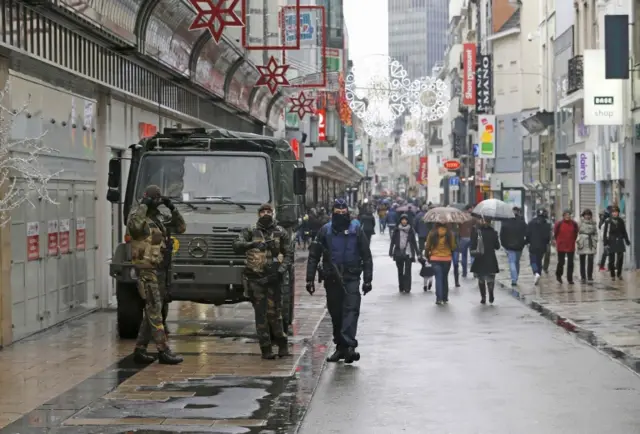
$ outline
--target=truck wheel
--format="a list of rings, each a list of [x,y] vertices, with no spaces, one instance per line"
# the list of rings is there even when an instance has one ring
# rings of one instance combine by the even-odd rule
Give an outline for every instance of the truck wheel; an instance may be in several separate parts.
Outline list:
[[[118,334],[120,339],[136,339],[143,316],[144,305],[144,301],[138,293],[137,286],[135,283],[123,283],[117,282],[116,286],[117,308],[117,324]]]

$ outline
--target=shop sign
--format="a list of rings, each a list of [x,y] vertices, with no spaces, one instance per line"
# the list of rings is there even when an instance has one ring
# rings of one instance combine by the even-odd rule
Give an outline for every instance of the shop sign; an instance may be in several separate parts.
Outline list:
[[[59,244],[58,246],[59,238],[59,224],[58,220],[48,220],[47,242],[48,248],[47,248],[49,256],[57,256],[59,252]]]
[[[152,137],[157,134],[157,130],[158,130],[156,126],[152,124],[140,122],[139,125],[139,139],[142,139]]]
[[[292,43],[297,43],[297,33],[296,18],[299,13],[300,19],[300,41],[312,41],[314,36],[314,28],[312,24],[312,13],[309,12],[301,13],[298,11],[285,14],[285,39],[286,43],[285,46],[288,46]]]
[[[326,129],[326,110],[322,109],[317,111],[318,121],[318,141],[325,141],[327,140]]]
[[[26,227],[27,243],[27,260],[30,261],[38,260],[40,257],[40,253],[39,238],[40,234],[39,227],[39,222],[35,221],[36,222],[28,222]]]
[[[591,152],[579,152],[577,155],[577,161],[578,163],[576,168],[577,172],[577,177],[579,184],[591,184],[595,182],[595,173],[594,154]]]
[[[477,55],[476,76],[476,97],[475,101],[476,109],[476,113],[481,114],[488,113],[492,106],[492,95],[493,91],[492,87],[493,83],[492,60],[491,55]]]
[[[418,177],[417,181],[419,184],[426,185],[428,182],[428,157],[426,156],[422,156],[421,158],[420,156],[419,166]]]
[[[478,158],[495,158],[495,151],[496,137],[495,133],[496,129],[496,120],[495,115],[478,115],[478,121],[480,140],[479,153]]]
[[[342,50],[334,48],[326,48],[326,52],[325,56],[326,62],[326,68],[327,72],[338,72],[342,71]]]
[[[570,170],[571,166],[571,164],[570,157],[566,154],[555,154],[555,169],[558,170],[565,171]]]
[[[476,71],[476,44],[472,43],[465,43],[463,47],[463,104],[466,106],[473,106],[476,102],[476,79],[475,75]]]
[[[65,254],[69,253],[70,241],[69,242],[70,234],[70,219],[64,219],[60,220],[59,233],[59,254]]]
[[[459,160],[455,159],[449,159],[443,163],[443,166],[446,170],[451,171],[455,171],[461,168],[461,163]]]
[[[605,49],[599,49],[597,50],[589,49],[584,51],[583,55],[584,69],[584,125],[622,125],[624,122],[623,99],[623,90],[624,80],[618,79],[606,79],[606,68]]]
[[[610,180],[617,180],[622,179],[620,168],[620,147],[619,143],[611,143],[610,146],[609,156],[610,162],[610,175],[611,173]]]
[[[460,178],[455,176],[449,178],[449,187],[451,191],[459,191],[460,189]]]
[[[86,219],[83,217],[78,217],[76,225],[76,250],[86,250]]]

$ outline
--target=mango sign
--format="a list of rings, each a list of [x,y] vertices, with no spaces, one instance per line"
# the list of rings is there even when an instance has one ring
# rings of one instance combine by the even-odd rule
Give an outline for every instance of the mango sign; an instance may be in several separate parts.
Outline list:
[[[461,162],[458,160],[448,160],[444,162],[443,167],[449,171],[453,171],[458,170],[461,166]]]

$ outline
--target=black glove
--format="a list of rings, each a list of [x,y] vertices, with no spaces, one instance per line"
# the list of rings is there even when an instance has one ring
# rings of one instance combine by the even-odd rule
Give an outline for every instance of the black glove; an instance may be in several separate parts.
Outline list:
[[[306,284],[306,289],[309,294],[312,295],[315,293],[315,286],[313,281],[308,281]]]
[[[372,284],[370,283],[366,283],[365,281],[362,286],[362,291],[363,295],[367,295],[372,289]]]
[[[286,266],[284,265],[280,265],[277,271],[279,275],[284,275],[288,270]]]
[[[162,199],[162,202],[166,208],[167,207],[170,211],[175,211],[175,207],[170,198],[165,197],[165,198]]]
[[[150,207],[154,206],[155,202],[153,198],[146,196],[141,200],[141,204],[148,206],[146,207]]]

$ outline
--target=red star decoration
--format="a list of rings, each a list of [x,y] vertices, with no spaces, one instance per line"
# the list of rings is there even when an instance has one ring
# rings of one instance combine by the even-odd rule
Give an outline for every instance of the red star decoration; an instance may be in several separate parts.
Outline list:
[[[197,11],[197,15],[189,28],[190,31],[202,29],[208,29],[216,43],[219,43],[225,27],[244,27],[244,23],[235,11],[240,0],[188,0]]]
[[[266,66],[257,66],[260,74],[260,77],[255,86],[267,86],[271,93],[275,94],[279,86],[287,86],[290,84],[285,75],[290,66],[286,64],[279,65],[272,55]]]
[[[313,114],[315,111],[312,106],[316,99],[307,97],[304,92],[300,92],[298,96],[289,98],[289,101],[292,105],[289,110],[289,113],[297,113],[301,121],[306,113]]]

